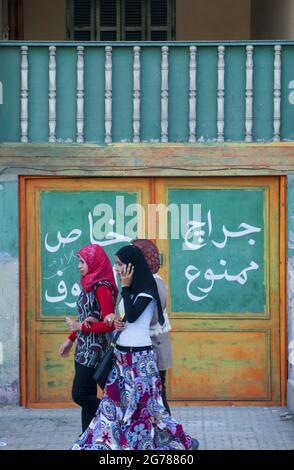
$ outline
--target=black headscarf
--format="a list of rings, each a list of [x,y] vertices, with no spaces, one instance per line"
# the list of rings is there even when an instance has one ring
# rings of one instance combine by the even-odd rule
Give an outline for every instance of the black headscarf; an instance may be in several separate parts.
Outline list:
[[[116,254],[120,261],[127,265],[130,263],[134,266],[134,271],[132,283],[130,287],[131,292],[134,296],[134,298],[140,293],[146,293],[150,295],[155,299],[157,303],[158,313],[158,320],[161,325],[165,324],[164,323],[164,319],[162,307],[160,300],[156,282],[150,269],[146,261],[144,256],[139,248],[133,245],[127,245],[119,250]]]

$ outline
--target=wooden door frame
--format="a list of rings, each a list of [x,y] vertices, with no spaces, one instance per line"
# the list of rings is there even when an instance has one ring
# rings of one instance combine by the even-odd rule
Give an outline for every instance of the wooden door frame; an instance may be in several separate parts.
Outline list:
[[[19,345],[20,349],[20,406],[27,406],[27,382],[26,357],[27,353],[26,346],[26,201],[25,197],[27,180],[38,178],[50,179],[62,178],[57,176],[21,176],[19,179],[19,283],[20,315],[20,341]],[[286,280],[287,272],[287,176],[279,176],[280,188],[280,195],[279,199],[280,203],[280,231],[280,311],[279,315],[280,323],[280,376],[281,406],[286,406],[287,368],[287,314],[286,310],[287,300],[287,284]],[[150,193],[151,203],[155,202],[155,176],[150,179]],[[229,406],[231,402],[214,402],[212,406]],[[206,402],[200,403],[196,405],[202,405],[211,406],[211,403]],[[127,174],[126,177],[131,178],[132,174]],[[249,406],[244,403],[239,406]],[[189,404],[195,406],[195,402]],[[53,403],[52,408],[57,407]],[[263,406],[261,404],[255,406]]]
[[[20,360],[20,406],[27,406],[27,395],[26,372],[26,294],[26,215],[26,202],[25,198],[26,194],[26,177],[20,177],[19,180],[19,254],[19,277],[20,321],[20,352],[19,356]]]
[[[279,229],[280,237],[280,361],[281,399],[281,406],[286,406],[287,402],[286,392],[287,388],[287,374],[288,370],[287,353],[287,176],[280,176],[280,231]]]

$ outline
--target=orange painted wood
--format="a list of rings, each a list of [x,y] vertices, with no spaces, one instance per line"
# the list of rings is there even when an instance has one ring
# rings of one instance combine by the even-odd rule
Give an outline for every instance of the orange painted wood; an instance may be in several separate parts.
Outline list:
[[[147,237],[155,243],[156,243],[156,223],[155,214],[153,208],[155,208],[156,200],[155,185],[155,181],[156,181],[154,177],[149,178],[150,184],[150,204],[154,207],[149,211],[148,216],[148,230]]]
[[[23,242],[22,252],[24,285],[22,287],[23,318],[22,335],[23,345],[22,360],[24,365],[22,375],[27,391],[22,403],[30,407],[53,407],[72,406],[71,391],[73,375],[73,352],[70,358],[63,359],[59,357],[58,352],[59,345],[65,340],[69,333],[65,325],[64,318],[42,314],[41,292],[40,227],[40,195],[42,191],[107,191],[116,191],[136,192],[138,196],[138,202],[146,206],[150,199],[149,191],[150,187],[148,179],[139,178],[135,180],[131,179],[55,178],[27,178],[22,182],[21,191],[25,193],[25,201],[21,209],[23,225],[26,229],[25,235],[22,236]],[[146,220],[141,220],[140,227],[140,237],[145,237]]]
[[[281,352],[281,402],[282,406],[286,406],[286,393],[287,371],[287,319],[286,315],[287,311],[287,279],[286,281],[287,265],[286,261],[287,259],[287,177],[281,177],[280,180],[280,308],[281,312],[280,319],[280,330]]]
[[[26,406],[27,402],[26,397],[26,360],[25,362],[26,354],[26,300],[25,295],[26,277],[25,273],[26,265],[26,210],[25,187],[25,178],[20,178],[19,185],[19,268],[20,276],[19,274],[20,282],[19,288],[20,294],[20,406]]]
[[[201,331],[194,329],[192,325],[190,331],[175,330],[172,334],[173,359],[172,380],[169,391],[169,399],[194,400],[234,400],[238,401],[257,400],[268,400],[270,396],[270,376],[268,372],[268,366],[270,362],[269,331],[248,331],[236,330],[226,331],[219,319],[219,330]]]

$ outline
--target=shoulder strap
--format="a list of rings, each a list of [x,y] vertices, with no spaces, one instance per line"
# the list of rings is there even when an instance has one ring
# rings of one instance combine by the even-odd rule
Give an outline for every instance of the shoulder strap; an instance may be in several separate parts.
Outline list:
[[[121,331],[117,331],[112,341],[110,342],[115,346],[118,339],[121,333]]]

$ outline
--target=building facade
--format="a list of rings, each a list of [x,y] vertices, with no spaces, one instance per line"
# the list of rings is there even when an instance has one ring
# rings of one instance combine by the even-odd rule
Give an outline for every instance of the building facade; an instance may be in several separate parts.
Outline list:
[[[0,4],[0,177],[0,314],[2,327],[0,333],[0,402],[36,407],[71,406],[70,385],[73,372],[72,359],[60,360],[57,348],[66,336],[64,315],[75,316],[75,301],[79,291],[78,276],[74,254],[81,245],[98,243],[104,246],[111,259],[122,244],[137,236],[155,239],[162,254],[162,275],[169,286],[168,306],[171,320],[174,365],[168,376],[168,395],[171,403],[186,404],[294,405],[294,320],[293,316],[294,236],[294,125],[294,48],[291,18],[293,6],[289,0],[267,2],[220,0],[202,1],[138,0],[39,2],[28,0],[9,2],[2,0]]]

